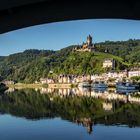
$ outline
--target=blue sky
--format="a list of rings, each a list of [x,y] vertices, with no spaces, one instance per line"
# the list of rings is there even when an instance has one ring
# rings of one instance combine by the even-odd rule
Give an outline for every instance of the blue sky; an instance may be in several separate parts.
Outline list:
[[[60,22],[48,24],[44,24],[30,27],[10,32],[3,34],[0,35],[0,56],[3,56],[8,55],[14,53],[21,52],[27,49],[45,49],[58,50],[67,46],[75,44],[82,44],[83,41],[85,41],[87,35],[90,34],[93,36],[93,41],[96,42],[94,43],[108,40],[115,41],[127,40],[131,38],[132,39],[140,39],[140,21],[131,20],[105,19],[92,20],[80,20],[74,21]]]

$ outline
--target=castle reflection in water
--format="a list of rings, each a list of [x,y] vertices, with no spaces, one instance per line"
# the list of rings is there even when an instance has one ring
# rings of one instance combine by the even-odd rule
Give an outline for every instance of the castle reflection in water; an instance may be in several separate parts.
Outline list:
[[[63,97],[72,96],[72,97],[79,96],[83,96],[92,97],[97,99],[99,98],[105,100],[102,103],[102,108],[106,111],[113,111],[115,110],[115,106],[113,102],[114,100],[117,101],[121,101],[125,103],[133,103],[140,104],[140,97],[134,96],[134,93],[132,95],[131,92],[135,92],[135,91],[125,91],[125,94],[121,94],[117,91],[114,89],[109,90],[97,89],[97,90],[89,88],[78,88],[68,89],[70,88],[64,89],[57,89],[41,88],[40,91],[41,94],[53,94],[53,96],[58,96],[58,95],[63,98]],[[82,118],[79,120],[75,120],[75,122],[79,125],[80,125],[84,126],[89,134],[92,132],[93,132],[93,127],[94,123],[92,119],[90,118]],[[129,94],[128,94],[129,92],[131,93]]]
[[[132,90],[128,95],[127,93],[123,94],[118,93],[115,89],[107,89],[109,90],[101,89],[95,89],[97,90],[90,88],[65,88],[67,89],[61,88],[62,89],[54,88],[42,88],[38,89],[34,89],[38,92],[40,92],[40,94],[46,94],[50,95],[50,100],[53,100],[53,97],[58,96],[60,96],[62,98],[71,96],[72,97],[78,96],[81,97],[83,96],[90,97],[97,99],[103,99],[102,103],[102,107],[104,111],[111,111],[115,110],[115,106],[113,102],[114,101],[120,101],[125,103],[129,103],[140,104],[140,96],[134,96],[135,93],[131,94]],[[89,134],[93,131],[93,127],[94,123],[92,119],[90,117],[88,118],[84,117],[79,119],[73,120],[73,121],[79,125],[86,127],[87,131]],[[17,89],[11,88],[9,88],[6,92],[8,93],[13,92]],[[139,93],[138,91],[137,93]]]

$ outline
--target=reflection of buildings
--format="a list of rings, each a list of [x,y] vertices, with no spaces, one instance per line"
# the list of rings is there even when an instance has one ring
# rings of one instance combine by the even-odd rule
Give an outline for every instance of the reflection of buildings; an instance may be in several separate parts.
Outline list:
[[[40,92],[41,92],[44,94],[50,94],[55,93],[55,95],[63,97],[68,96],[72,96],[70,95],[77,96],[90,96],[96,98],[101,98],[107,100],[106,101],[99,100],[101,101],[99,105],[99,108],[97,107],[99,110],[99,113],[102,117],[102,111],[103,113],[103,117],[99,118],[98,114],[94,116],[95,119],[93,124],[93,117],[92,119],[84,116],[91,115],[90,117],[91,117],[94,112],[94,109],[93,112],[91,114],[88,112],[85,115],[85,107],[83,111],[82,109],[82,115],[79,111],[73,114],[74,115],[70,117],[73,121],[75,120],[77,124],[79,124],[83,126],[88,130],[86,131],[90,134],[93,130],[93,125],[97,123],[98,123],[97,119],[101,120],[104,118],[104,111],[101,109],[103,109],[106,111],[113,111],[116,109],[118,109],[118,102],[114,101],[109,102],[108,100],[119,100],[125,101],[127,98],[129,101],[130,102],[135,102],[140,103],[140,98],[132,97],[129,95],[130,96],[116,94],[114,93],[109,93],[108,91],[104,91],[96,92],[95,90],[86,88],[82,89],[82,87],[80,90],[76,88],[74,89],[56,89],[42,88]],[[109,118],[105,116],[106,123],[107,122],[109,122],[113,120],[117,121],[119,120],[115,120],[116,118],[111,113],[110,118]],[[55,103],[56,100],[54,100],[53,96],[49,96],[50,100],[51,101]],[[124,105],[124,103],[120,102],[119,103],[119,108],[120,106],[120,105]],[[78,116],[82,116],[82,118],[74,119]],[[49,106],[45,106],[45,108],[48,107],[50,107],[51,103]],[[43,110],[43,117],[44,115],[44,108]],[[128,119],[132,119],[128,116]],[[97,111],[98,112],[98,110],[95,108],[96,109],[95,112]],[[70,118],[67,116],[67,112],[66,115],[66,117]],[[79,113],[81,115],[76,115]],[[117,117],[116,111],[115,114]],[[67,100],[63,100],[61,101],[65,101]],[[98,116],[97,118],[95,117],[96,116]],[[101,106],[101,104],[102,102],[102,106]],[[31,97],[33,96],[28,96]],[[44,107],[44,102],[43,105]],[[53,110],[52,111],[54,114]],[[27,93],[29,93],[28,91]],[[17,97],[19,96],[15,96]],[[15,98],[17,99],[19,98]],[[46,98],[42,98],[44,99]],[[44,101],[46,100],[42,100]],[[77,101],[76,99],[75,101]],[[55,105],[57,105],[56,103]],[[73,107],[75,107],[74,105]],[[65,109],[67,109],[66,107]],[[86,109],[88,110],[88,108]],[[62,105],[63,107],[63,104]],[[82,108],[83,110],[83,107]],[[63,110],[62,111],[63,113]]]
[[[71,97],[78,96],[83,96],[97,98],[98,100],[98,98],[110,101],[116,100],[126,102],[124,103],[128,102],[135,103],[140,103],[140,98],[138,97],[134,97],[130,95],[120,94],[115,93],[115,91],[110,91],[112,92],[101,90],[96,90],[88,88],[69,88],[65,89],[63,88],[59,89],[55,88],[57,89],[51,88],[41,88],[40,91],[41,94],[50,94],[54,96],[59,96],[64,97],[73,96]],[[106,110],[111,110],[111,104],[103,104],[103,108]],[[13,88],[9,88],[6,92],[6,93],[10,93],[15,91],[17,89]],[[37,90],[39,90],[38,88]]]
[[[15,92],[16,89],[14,88],[9,88],[4,92],[7,93],[11,93]]]
[[[129,95],[128,97],[128,101],[132,103],[135,102],[136,103],[140,103],[140,98],[138,97],[133,97]]]
[[[66,96],[74,96],[72,95],[76,92],[75,89],[65,88],[67,89],[61,88],[61,89],[47,88],[41,88],[40,91],[41,94],[53,94],[53,95],[65,97]]]
[[[87,97],[91,96],[91,89],[89,88],[85,88],[79,87],[77,91],[76,95],[83,96],[89,96]]]
[[[55,92],[55,89],[47,88],[41,88],[40,91],[41,95],[42,94],[52,93]]]
[[[43,84],[49,84],[54,83],[54,80],[49,78],[40,78],[40,82]]]
[[[112,102],[104,102],[102,103],[103,105],[103,109],[106,111],[111,111],[113,107]]]
[[[92,97],[98,99],[98,98],[109,101],[115,101],[115,100],[124,102],[124,103],[128,102],[133,103],[139,103],[140,105],[140,99],[139,97],[135,97],[130,95],[120,94],[116,94],[115,91],[108,91],[96,90],[88,88],[69,88],[65,89],[63,88],[59,89],[55,88],[57,89],[51,88],[42,88],[40,89],[36,89],[36,91],[40,90],[40,93],[43,94],[48,94],[52,95],[50,97],[56,96],[65,97],[72,96],[70,97],[81,96]],[[103,109],[107,111],[107,110],[111,110],[112,106],[113,105],[106,103],[108,104],[103,103]],[[5,92],[8,93],[15,92],[16,89],[14,88],[10,88]]]
[[[119,94],[115,93],[115,91],[111,91],[97,90],[92,89],[88,88],[72,88],[74,89],[69,88],[65,89],[61,88],[62,89],[45,88],[41,88],[40,93],[43,94],[52,94],[53,92],[53,95],[64,97],[70,96],[74,97],[75,96],[84,96],[96,98],[98,99],[99,98],[105,100],[111,101],[116,100],[121,101],[125,103],[127,102],[136,103],[140,103],[140,98],[138,97],[132,97],[131,95]],[[111,104],[103,104],[103,108],[106,110],[111,110],[112,106]]]
[[[117,100],[125,102],[129,101],[127,100],[127,96],[122,94],[110,93],[107,92],[107,91],[104,93],[97,93],[93,91],[92,90],[91,95],[92,97],[96,98],[100,98],[106,100],[112,101],[113,100]]]

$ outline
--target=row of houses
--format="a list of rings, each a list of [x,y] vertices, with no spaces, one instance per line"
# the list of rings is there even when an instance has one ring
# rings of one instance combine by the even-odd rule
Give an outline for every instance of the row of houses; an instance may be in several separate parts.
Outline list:
[[[60,75],[56,78],[55,79],[51,78],[41,78],[40,81],[42,84],[60,83],[69,83],[73,84],[86,81],[95,81],[102,80],[106,81],[110,79],[111,78],[113,78],[117,80],[118,78],[118,80],[122,80],[124,78],[130,78],[136,76],[140,76],[140,70],[130,71],[128,71],[124,70],[126,71],[116,72],[111,72],[99,74],[89,75],[80,75],[82,76],[74,75]]]
[[[130,78],[136,76],[140,76],[140,70],[135,70],[131,71],[127,71],[115,72],[111,72],[99,74],[89,75],[80,75],[82,76],[74,75],[60,75],[56,78],[55,79],[51,78],[40,78],[40,83],[45,84],[62,83],[73,84],[82,82],[87,81],[97,81],[102,80],[106,81],[111,78],[113,78],[117,80],[118,78],[118,80],[122,80],[124,78]],[[2,81],[6,84],[14,84],[17,82],[13,80],[4,80],[6,81]]]
[[[56,78],[55,79],[51,78],[41,78],[40,81],[42,84],[49,83],[47,84],[60,83],[74,83],[72,84],[77,83],[90,80],[91,78],[90,77],[92,76],[88,75],[84,75],[80,76],[74,75],[61,75]]]
[[[125,71],[117,72],[112,72],[104,73],[99,75],[95,75],[91,76],[91,80],[94,80],[92,81],[100,79],[107,80],[111,78],[116,79],[122,80],[124,78],[130,78],[136,76],[140,76],[140,70],[131,71],[123,70]]]

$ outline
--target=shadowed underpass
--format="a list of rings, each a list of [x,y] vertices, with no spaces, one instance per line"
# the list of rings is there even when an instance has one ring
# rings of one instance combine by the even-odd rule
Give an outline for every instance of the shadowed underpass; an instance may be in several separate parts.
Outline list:
[[[116,1],[108,0],[19,0],[3,0],[0,4],[0,15],[1,19],[0,24],[0,33],[4,33],[10,31],[22,28],[40,24],[47,23],[62,21],[72,20],[85,19],[109,18],[126,19],[134,19],[139,20],[140,18],[140,1],[136,0],[114,0]]]

